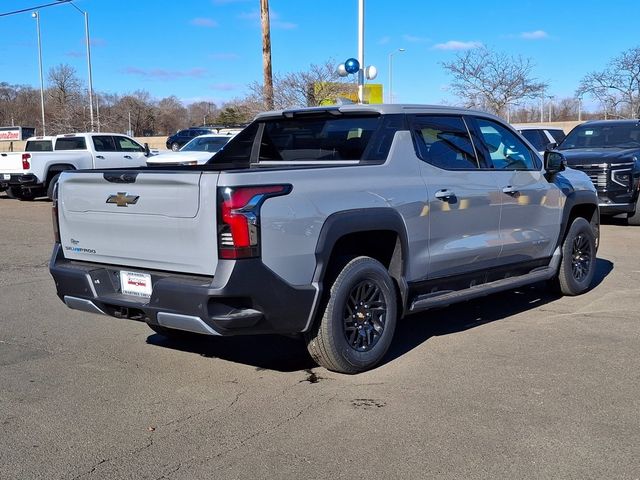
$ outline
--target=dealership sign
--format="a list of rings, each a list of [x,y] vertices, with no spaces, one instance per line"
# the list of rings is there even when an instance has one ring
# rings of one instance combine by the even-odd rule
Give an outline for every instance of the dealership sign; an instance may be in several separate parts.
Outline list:
[[[25,140],[30,137],[34,136],[35,132],[35,128],[31,127],[0,127],[0,141],[18,141]]]

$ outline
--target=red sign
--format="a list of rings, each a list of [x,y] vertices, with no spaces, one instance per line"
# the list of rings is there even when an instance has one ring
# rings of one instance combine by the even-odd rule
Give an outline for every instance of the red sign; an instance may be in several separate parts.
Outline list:
[[[17,129],[5,130],[0,130],[0,141],[17,141],[21,140],[21,132],[19,128],[15,128]]]

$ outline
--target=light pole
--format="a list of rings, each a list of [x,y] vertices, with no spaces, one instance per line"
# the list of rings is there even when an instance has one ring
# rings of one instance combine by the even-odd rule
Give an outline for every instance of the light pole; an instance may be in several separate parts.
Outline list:
[[[42,121],[42,135],[46,135],[45,115],[44,98],[43,70],[42,65],[42,58],[41,39],[40,26],[39,15],[38,11],[32,12],[32,17],[36,19],[37,34],[38,50],[39,66],[40,88],[41,109]]]
[[[581,122],[582,110],[582,96],[578,96],[577,98],[578,104],[578,121]]]
[[[393,103],[393,80],[392,63],[393,55],[396,53],[401,52],[405,52],[405,48],[398,48],[398,49],[390,53],[389,53],[388,57],[389,71],[389,103]]]
[[[552,109],[553,101],[555,98],[555,96],[550,96],[548,97],[549,101],[548,121],[551,122],[552,113]]]
[[[82,10],[75,5],[72,1],[66,2],[71,5],[79,12],[84,16],[85,26],[85,35],[87,56],[88,74],[88,92],[89,96],[90,118],[91,131],[95,130],[94,124],[93,101],[93,87],[92,74],[91,53],[90,44],[89,25],[88,12]]]

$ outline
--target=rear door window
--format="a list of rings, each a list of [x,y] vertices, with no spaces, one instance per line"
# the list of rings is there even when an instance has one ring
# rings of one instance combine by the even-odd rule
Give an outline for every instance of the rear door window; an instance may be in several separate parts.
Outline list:
[[[558,144],[562,142],[566,136],[563,130],[559,129],[549,129],[548,131],[554,139],[557,144],[558,142]]]
[[[61,137],[56,140],[55,145],[55,151],[82,150],[87,150],[85,139],[84,137]]]
[[[431,165],[447,170],[463,170],[479,168],[479,164],[469,132],[462,117],[455,116],[416,115],[411,118],[411,126],[417,149],[417,156]]]
[[[112,152],[116,151],[116,146],[114,140],[112,136],[94,136],[92,137],[95,149],[98,152]]]

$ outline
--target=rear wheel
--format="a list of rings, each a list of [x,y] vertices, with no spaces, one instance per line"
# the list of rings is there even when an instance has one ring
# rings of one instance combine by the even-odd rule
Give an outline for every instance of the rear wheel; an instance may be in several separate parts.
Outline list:
[[[585,218],[579,217],[572,222],[562,246],[562,260],[558,271],[556,283],[561,293],[565,295],[574,296],[583,293],[589,289],[594,276],[596,264],[596,251],[595,236],[591,225]]]
[[[59,179],[60,175],[60,173],[58,173],[51,179],[47,188],[47,197],[51,200],[53,200],[53,195],[55,187]]]
[[[397,310],[395,286],[385,267],[378,261],[369,257],[357,257],[346,264],[332,284],[322,316],[306,336],[308,350],[313,359],[320,365],[332,371],[352,374],[372,368],[380,362],[390,346],[395,329],[397,317]]]
[[[24,190],[19,187],[9,187],[6,191],[7,195],[11,198],[18,199],[22,201],[31,201],[36,197],[35,193],[31,190]]]

